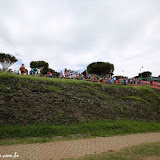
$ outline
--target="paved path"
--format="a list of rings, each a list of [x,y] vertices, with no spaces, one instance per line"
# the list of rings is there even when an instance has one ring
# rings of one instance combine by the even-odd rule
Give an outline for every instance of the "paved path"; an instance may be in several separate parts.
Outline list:
[[[106,137],[100,137],[88,139],[75,140],[69,141],[61,141],[45,143],[27,144],[22,144],[6,146],[0,146],[0,154],[1,156],[6,155],[13,155],[16,151],[19,156],[19,158],[3,158],[1,157],[0,159],[7,160],[13,160],[11,159],[19,160],[17,159],[24,160],[58,160],[62,158],[75,158],[82,157],[86,155],[94,154],[98,154],[112,150],[117,151],[125,147],[127,147],[144,143],[159,142],[160,142],[160,133],[148,133],[146,134],[138,134],[122,136]]]

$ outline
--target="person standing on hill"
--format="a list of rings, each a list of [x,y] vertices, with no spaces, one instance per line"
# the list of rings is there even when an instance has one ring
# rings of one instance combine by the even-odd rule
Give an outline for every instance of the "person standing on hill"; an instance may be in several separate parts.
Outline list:
[[[134,77],[133,82],[133,84],[136,84],[136,79]]]
[[[50,77],[51,77],[51,74],[50,69],[47,73],[47,76]]]
[[[25,68],[23,63],[21,67],[20,66],[21,75],[24,75],[25,71]]]

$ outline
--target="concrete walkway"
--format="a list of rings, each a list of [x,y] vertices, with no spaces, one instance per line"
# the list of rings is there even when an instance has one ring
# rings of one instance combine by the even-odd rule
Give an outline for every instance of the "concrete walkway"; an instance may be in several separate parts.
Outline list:
[[[160,142],[160,133],[147,133],[145,134],[138,134],[122,136],[106,137],[100,137],[88,139],[75,140],[69,141],[61,141],[45,143],[27,144],[22,144],[6,146],[0,146],[0,159],[7,160],[13,160],[11,159],[20,160],[59,160],[63,158],[65,159],[70,158],[77,158],[82,157],[86,155],[96,154],[100,154],[104,152],[115,151],[125,148],[123,147],[127,147],[144,143]],[[4,158],[1,156],[7,155],[11,155],[13,156],[17,151],[16,155],[19,155],[19,158]]]

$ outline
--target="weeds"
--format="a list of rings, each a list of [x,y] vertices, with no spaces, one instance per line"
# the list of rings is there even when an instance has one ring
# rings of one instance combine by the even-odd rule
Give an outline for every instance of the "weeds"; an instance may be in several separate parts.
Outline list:
[[[92,136],[107,136],[120,135],[132,133],[154,132],[159,132],[160,130],[160,123],[149,122],[145,122],[128,120],[121,121],[101,120],[96,120],[98,121],[93,121],[85,123],[81,123],[72,125],[57,125],[50,123],[30,124],[25,126],[17,125],[1,125],[0,130],[0,139],[14,138],[19,137],[19,138],[30,137],[47,137],[60,136],[64,136],[76,134],[89,134]],[[61,114],[60,112],[60,117],[63,116],[63,111]]]

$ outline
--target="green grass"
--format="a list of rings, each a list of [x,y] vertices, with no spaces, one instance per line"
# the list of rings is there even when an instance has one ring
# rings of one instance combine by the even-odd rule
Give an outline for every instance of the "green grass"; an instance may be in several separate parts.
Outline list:
[[[122,121],[100,120],[92,121],[92,122],[76,124],[72,125],[66,125],[44,124],[30,124],[26,126],[14,125],[7,125],[0,123],[0,140],[14,139],[18,138],[20,143],[24,143],[24,142],[28,143],[37,141],[42,142],[50,141],[55,136],[65,136],[77,134],[88,134],[92,136],[108,136],[121,135],[135,133],[156,132],[160,132],[160,123],[134,121],[126,120]],[[134,88],[138,92],[135,92],[135,96],[130,96],[122,97],[122,99],[128,99],[137,100],[140,102],[147,101],[147,103],[151,103],[154,108],[159,108],[159,98],[160,96],[155,90],[148,86],[127,86],[115,84],[116,85],[105,86],[98,83],[92,83],[85,81],[68,79],[48,78],[44,77],[28,76],[24,76],[8,73],[0,73],[0,78],[10,78],[23,79],[37,81],[47,81],[52,82],[56,84],[60,83],[81,85],[82,90],[88,95],[87,99],[91,96],[90,93],[94,94],[96,98],[97,97],[103,101],[105,101],[112,98],[113,95],[107,95],[106,92],[102,87],[123,88],[125,89],[119,90],[125,93],[126,89]],[[62,92],[62,88],[57,85],[50,84],[46,86],[42,84],[43,89],[56,91],[58,92]],[[3,92],[8,92],[8,99],[10,99],[13,95],[9,92],[7,88],[8,86],[2,83],[0,87]],[[117,106],[123,114],[128,114],[128,105],[120,107],[117,104]],[[21,81],[17,84],[21,90],[21,85],[27,86],[27,81],[21,83]],[[40,139],[34,139],[30,137],[40,137]],[[29,87],[35,88],[34,84]],[[63,113],[61,113],[60,116],[61,117]],[[70,91],[65,91],[68,93]],[[92,98],[91,101],[92,103]],[[1,100],[0,103],[1,105]]]
[[[143,160],[141,159],[145,160],[146,158],[153,157],[157,158],[157,160],[160,159],[160,142],[156,143],[151,143],[139,145],[131,147],[126,148],[118,152],[111,152],[105,153],[98,155],[92,155],[86,156],[82,158],[78,159],[79,160]],[[67,159],[70,160],[75,160],[73,159]]]
[[[132,88],[138,90],[143,90],[154,91],[154,90],[151,86],[147,85],[135,86],[137,85],[126,85],[118,84],[114,84],[112,85],[107,85],[107,87],[116,88],[114,87],[119,88],[126,88],[127,89]]]
[[[145,101],[145,100],[139,97],[133,96],[128,96],[126,97],[120,97],[123,99],[129,99],[141,101]]]
[[[60,138],[62,137],[32,137],[20,138],[10,139],[0,140],[0,145],[4,146],[9,145],[20,144],[24,144],[39,143],[45,143],[50,142],[61,141],[65,141],[78,140],[82,138],[80,137],[76,137],[76,134],[74,138],[74,135],[71,136],[65,137]],[[83,139],[85,139],[94,138],[91,136],[83,137],[83,136],[82,134]]]
[[[133,88],[139,90],[146,90],[154,92],[154,89],[151,87],[147,85],[140,86],[130,85],[124,85],[118,84],[108,85],[106,86],[99,83],[94,83],[96,82],[92,83],[87,81],[72,79],[67,79],[55,78],[41,77],[33,76],[19,75],[11,73],[5,73],[1,72],[0,74],[0,78],[14,78],[27,79],[37,81],[49,81],[57,83],[58,81],[58,83],[73,84],[77,84],[84,85],[82,84],[86,85],[86,84],[88,85],[108,87],[115,88],[113,87],[120,88],[124,88],[128,89],[129,88]]]
[[[77,134],[88,134],[93,137],[98,137],[102,136],[103,137],[107,136],[122,135],[134,133],[156,132],[160,132],[160,123],[148,122],[134,121],[128,120],[120,121],[102,120],[98,120],[96,121],[89,122],[87,123],[83,123],[71,125],[63,125],[43,124],[34,124],[25,126],[15,125],[4,125],[4,124],[0,126],[0,139],[2,140],[14,138],[19,138],[40,137],[44,138],[48,137],[61,136],[65,136]]]
[[[66,79],[56,78],[40,77],[35,76],[17,75],[18,74],[0,72],[0,78],[16,78],[27,79],[37,81],[46,81],[59,82],[64,83],[79,84],[88,84],[102,86],[102,84],[98,83],[94,83],[96,82],[92,83],[87,81],[72,79]],[[145,90],[154,91],[153,88],[147,85],[138,86],[132,85],[124,85],[118,84],[114,84],[113,85],[109,85],[105,86],[108,87],[115,88],[113,87],[122,88],[132,88],[140,90],[144,90],[145,88]]]
[[[2,73],[4,72],[0,73],[0,78],[14,78],[27,79],[35,81],[48,81],[57,83],[58,81],[58,83],[73,84],[82,84],[86,85],[84,84],[91,85],[96,85],[101,86],[101,84],[97,83],[91,83],[87,81],[78,80],[74,79],[67,79],[55,78],[41,77],[33,76],[19,75],[11,73]]]

